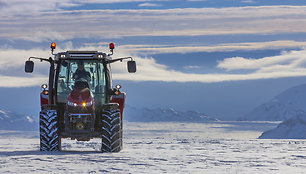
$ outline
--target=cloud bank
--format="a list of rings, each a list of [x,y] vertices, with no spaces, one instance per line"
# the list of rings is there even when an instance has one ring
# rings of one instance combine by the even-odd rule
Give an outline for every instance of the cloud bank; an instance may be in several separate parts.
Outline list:
[[[139,81],[152,81],[175,82],[189,82],[212,83],[231,81],[247,80],[266,79],[292,77],[306,76],[306,50],[302,50],[298,51],[293,51],[283,52],[281,55],[257,59],[238,57],[227,58],[219,62],[216,68],[220,69],[224,69],[224,73],[207,74],[187,73],[171,69],[165,65],[157,63],[154,58],[150,57],[146,58],[146,57],[133,56],[137,63],[137,73],[133,74],[127,74],[126,63],[120,63],[120,62],[112,64],[113,74],[113,78],[116,80]],[[35,86],[43,83],[47,83],[48,67],[50,65],[37,62],[35,65],[35,72],[32,74],[24,74],[24,63],[27,58],[25,55],[34,56],[43,56],[50,51],[35,49],[32,50],[0,50],[0,65],[1,69],[0,74],[0,87],[10,87]],[[119,57],[127,56],[131,55],[130,52],[118,50],[114,58]],[[81,50],[101,50],[101,47],[82,47]],[[194,67],[190,66],[185,68],[191,69],[194,68],[196,69],[200,68],[195,65]],[[239,70],[248,70],[251,71],[247,73]]]
[[[217,68],[223,69],[227,70],[223,73],[213,74],[205,74],[185,73],[178,71],[170,70],[167,66],[156,63],[154,59],[136,59],[139,66],[137,73],[132,75],[128,74],[120,73],[114,75],[114,78],[120,80],[147,81],[154,81],[177,82],[190,82],[213,83],[229,81],[251,80],[266,79],[282,78],[287,77],[295,77],[306,76],[306,50],[302,50],[300,51],[294,51],[284,52],[280,55],[271,57],[266,57],[259,59],[237,57],[224,59],[223,61],[218,62]],[[240,72],[237,70],[250,70],[250,73]],[[230,72],[234,70],[236,72]]]
[[[139,54],[154,54],[177,53],[181,53],[204,52],[218,52],[241,51],[264,50],[286,49],[299,48],[306,47],[306,42],[301,42],[289,40],[279,40],[277,41],[257,42],[235,43],[226,43],[214,45],[205,45],[205,46],[197,44],[192,44],[188,45],[188,44],[180,46],[174,45],[124,45],[120,46],[120,50],[121,49],[127,50],[131,52],[136,52]],[[104,43],[100,44],[90,43],[85,44],[88,45],[93,45],[91,46],[105,45]]]
[[[306,23],[306,6],[268,6],[246,7],[212,8],[188,8],[172,9],[150,10],[146,9],[126,10],[122,9],[116,10],[63,10],[56,4],[66,3],[66,6],[73,5],[74,1],[54,1],[46,3],[41,1],[36,0],[38,4],[31,6],[31,4],[20,3],[25,6],[15,6],[10,3],[4,2],[6,4],[0,12],[0,39],[20,39],[33,41],[37,42],[53,40],[67,40],[77,38],[107,38],[137,36],[187,36],[210,35],[254,34],[301,33],[305,33]]]
[[[186,36],[252,34],[256,35],[294,33],[304,34],[306,26],[306,6],[261,6],[217,8],[192,8],[160,9],[150,10],[146,9],[90,10],[67,10],[67,7],[75,7],[93,3],[139,2],[139,4],[159,4],[149,0],[126,0],[106,1],[90,0],[85,2],[78,0],[52,0],[48,1],[36,0],[20,0],[0,1],[0,40],[8,40],[12,42],[23,40],[41,43],[47,41],[59,40],[64,42],[82,38],[89,39],[101,39],[137,36]],[[150,54],[228,51],[243,50],[257,50],[305,47],[306,43],[302,41],[278,40],[279,41],[233,43],[226,43],[214,45],[209,45],[209,41],[200,45],[121,45],[115,55],[119,57],[131,55],[136,52],[133,56],[138,63],[138,73],[129,75],[126,70],[126,64],[118,63],[113,65],[114,79],[120,80],[141,81],[190,82],[213,83],[230,81],[264,79],[305,76],[305,50],[284,52],[281,55],[256,59],[241,57],[229,57],[219,62],[216,68],[220,73],[201,74],[197,73],[198,65],[191,65],[181,68],[193,73],[174,70],[162,64],[157,63],[153,57],[144,56]],[[26,50],[0,47],[0,87],[6,87],[31,86],[47,82],[48,64],[36,64],[35,74],[24,74],[24,62],[29,56],[50,57],[49,50],[35,49]],[[88,43],[81,47],[74,49],[85,50],[103,50],[102,46],[104,42],[96,44]],[[67,43],[67,47],[57,50],[62,51],[72,49],[72,44]]]

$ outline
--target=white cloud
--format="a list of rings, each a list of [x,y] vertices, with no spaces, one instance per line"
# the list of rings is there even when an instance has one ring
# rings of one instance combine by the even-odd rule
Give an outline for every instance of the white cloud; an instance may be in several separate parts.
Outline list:
[[[49,30],[41,31],[37,30],[39,31],[35,31],[30,35],[26,35],[22,36],[22,35],[18,38],[29,41],[38,42],[49,41],[58,40],[60,41],[72,39],[75,37],[72,35],[67,35],[63,33],[58,32]]]
[[[152,58],[148,58],[134,57],[137,63],[137,73],[131,74],[126,73],[126,64],[118,63],[113,65],[113,69],[114,73],[113,78],[119,80],[144,81],[154,81],[177,82],[190,82],[213,83],[228,81],[253,80],[260,79],[268,79],[290,77],[295,77],[306,76],[306,50],[297,51],[283,52],[280,56],[267,57],[259,59],[233,58],[226,59],[218,64],[218,68],[226,69],[228,71],[236,69],[236,73],[230,72],[207,74],[183,73],[183,72],[173,70],[166,66],[158,63]],[[129,53],[119,51],[119,57],[125,55],[129,55]],[[254,71],[250,73],[240,72],[238,70],[247,70]]]
[[[87,1],[81,0],[47,0],[49,1],[41,0],[8,0],[10,1],[4,0],[0,0],[0,10],[1,8],[0,14],[4,15],[23,14],[28,14],[41,12],[46,11],[57,11],[63,9],[61,8],[80,6],[86,4],[93,4],[91,3],[100,4],[106,4],[117,3],[136,2],[140,2],[155,1],[153,0],[101,0],[85,0]]]
[[[145,9],[137,10],[69,10],[65,11],[54,5],[61,2],[55,0],[49,6],[47,2],[42,10],[40,5],[24,4],[24,8],[21,6],[5,9],[0,11],[0,38],[19,39],[24,39],[39,42],[43,40],[48,40],[51,36],[55,39],[64,40],[75,38],[109,38],[129,36],[186,36],[209,35],[244,34],[271,34],[282,33],[305,32],[306,24],[306,6],[274,6],[240,7],[218,8],[185,8],[179,9],[149,10]],[[36,0],[38,4],[42,4],[41,1]],[[12,13],[6,11],[11,9]],[[71,1],[63,1],[66,3]]]
[[[245,50],[243,51],[258,50],[268,50],[295,48],[299,48],[306,47],[306,42],[300,42],[288,40],[281,40],[277,41],[259,42],[236,43],[228,43],[213,45],[209,45],[203,46],[196,44],[187,45],[183,46],[165,45],[124,45],[120,46],[120,49],[123,49],[128,50],[132,52],[136,52],[139,54],[150,54],[173,53],[181,53],[204,52],[219,52],[234,51],[238,51]],[[96,45],[93,43],[91,43],[91,45]]]
[[[33,76],[29,77],[15,76],[6,76],[0,75],[0,87],[20,87],[37,86],[48,82],[48,78],[45,76]]]
[[[289,71],[280,71],[282,70],[267,73],[259,72],[252,73],[246,74],[225,74],[227,73],[219,74],[200,74],[184,73],[177,71],[172,70],[168,70],[165,68],[159,68],[154,66],[160,66],[155,62],[151,60],[150,67],[139,67],[137,74],[121,74],[123,73],[113,75],[114,79],[121,80],[144,81],[153,81],[176,82],[194,82],[209,83],[213,83],[229,81],[254,80],[263,79],[268,79],[288,77],[293,77],[306,76],[305,69]]]
[[[255,3],[255,1],[251,0],[243,0],[240,2],[245,3]]]
[[[117,80],[140,81],[153,81],[176,82],[190,82],[213,83],[228,81],[253,80],[260,79],[267,79],[289,77],[293,77],[306,76],[306,50],[302,50],[298,51],[294,51],[284,52],[280,55],[258,59],[245,58],[241,57],[228,58],[219,62],[217,68],[225,69],[224,73],[210,73],[204,74],[186,73],[174,70],[162,64],[157,63],[154,58],[147,57],[132,56],[137,63],[137,72],[132,74],[127,73],[126,63],[121,63],[119,62],[112,64],[113,78]],[[33,74],[24,74],[24,63],[27,59],[28,56],[36,56],[47,57],[50,55],[48,50],[41,50],[37,49],[27,50],[15,50],[0,50],[0,87],[15,87],[39,85],[47,82],[49,64],[45,63],[39,63],[39,60],[35,64],[35,70]],[[132,55],[126,50],[117,49],[115,53],[114,58]],[[84,50],[103,50],[102,47],[87,46],[77,49]],[[70,48],[64,48],[69,50],[72,46],[68,42],[66,46]],[[248,70],[252,73],[248,73],[239,70]],[[194,67],[185,67],[188,68],[201,68],[196,66]],[[64,49],[59,49],[56,51],[61,51]],[[226,72],[234,70],[236,72]]]
[[[227,58],[222,61],[219,62],[218,67],[218,68],[222,68],[228,70],[228,71],[235,70],[241,70],[245,69],[254,70],[258,70],[258,72],[267,72],[267,70],[271,71],[283,70],[285,69],[294,71],[295,69],[304,68],[305,68],[306,64],[306,50],[300,50],[302,51],[297,51],[283,52],[281,55],[277,56],[267,57],[259,59],[245,58],[241,57]]]
[[[44,1],[40,0],[26,1],[19,0],[5,1],[0,1],[0,38],[13,39],[21,39],[39,42],[48,40],[67,40],[77,38],[95,38],[99,37],[110,38],[128,36],[185,36],[208,35],[237,34],[256,34],[305,32],[306,24],[306,6],[271,6],[216,8],[192,8],[157,10],[83,10],[63,11],[61,7],[77,6],[86,3],[101,3],[132,2],[133,0],[101,1],[95,0],[86,1],[58,0]],[[118,63],[113,65],[114,79],[123,80],[141,81],[198,82],[206,83],[239,80],[247,80],[290,77],[305,76],[306,59],[306,50],[298,51],[285,52],[280,55],[258,59],[239,57],[228,58],[218,62],[217,68],[225,70],[222,74],[205,74],[185,73],[171,69],[165,65],[159,64],[152,58],[146,58],[134,56],[138,66],[138,72],[134,74],[128,74],[126,70],[126,64]],[[24,62],[29,56],[50,57],[50,51],[38,49],[23,50],[1,47],[0,52],[0,86],[5,87],[38,85],[46,82],[48,71],[48,64],[35,64],[35,73],[31,75],[23,73]],[[127,56],[134,52],[141,53],[178,53],[247,50],[277,49],[299,47],[305,47],[305,42],[283,40],[279,41],[248,43],[232,43],[213,45],[123,45],[116,52],[116,56]],[[106,42],[102,42],[97,45],[90,43],[79,49],[88,50],[105,50]],[[72,42],[67,42],[66,47],[58,50],[66,50],[73,47]],[[248,70],[252,73],[238,73],[242,70]],[[187,66],[184,68],[196,68],[198,67]],[[134,0],[136,2],[146,2],[148,1]]]
[[[302,50],[298,51],[283,52],[281,55],[269,57],[266,57],[259,59],[246,58],[238,57],[224,59],[224,60],[219,62],[218,67],[225,69],[229,71],[236,70],[236,71],[243,70],[253,70],[254,72],[250,74],[244,74],[249,76],[249,79],[252,79],[253,76],[259,79],[270,78],[293,77],[306,76],[306,50]]]
[[[10,70],[11,68],[18,67],[23,67],[25,62],[28,58],[32,56],[41,57],[50,57],[50,50],[32,49],[28,50],[14,49],[0,49],[0,70],[3,71]]]
[[[185,66],[182,68],[187,69],[197,69],[201,68],[201,66],[193,65],[188,65],[190,66]]]
[[[137,5],[140,7],[156,7],[163,6],[161,4],[149,3],[144,3]]]

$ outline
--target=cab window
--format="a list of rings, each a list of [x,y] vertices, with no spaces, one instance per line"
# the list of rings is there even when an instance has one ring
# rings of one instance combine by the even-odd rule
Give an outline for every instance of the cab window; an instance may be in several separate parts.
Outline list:
[[[66,103],[67,98],[71,91],[75,88],[76,82],[83,81],[81,82],[87,83],[86,87],[87,86],[93,94],[96,104],[101,104],[105,103],[105,87],[106,83],[104,70],[102,61],[98,60],[62,60],[59,68],[59,72],[56,84],[57,86],[57,102],[62,103]]]

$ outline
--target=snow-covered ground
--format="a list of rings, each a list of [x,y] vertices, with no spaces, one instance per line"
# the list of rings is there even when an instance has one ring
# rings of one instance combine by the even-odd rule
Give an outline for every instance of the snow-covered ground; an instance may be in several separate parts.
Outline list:
[[[63,140],[62,144],[64,152],[39,152],[39,141],[37,132],[0,131],[0,173],[109,173],[225,173],[304,173],[306,170],[306,140],[266,140],[256,139],[263,131],[268,130],[276,126],[276,123],[269,123],[229,122],[207,123],[146,123],[124,122],[124,149],[119,153],[99,153],[101,139],[95,139],[88,142],[78,142],[70,140]]]

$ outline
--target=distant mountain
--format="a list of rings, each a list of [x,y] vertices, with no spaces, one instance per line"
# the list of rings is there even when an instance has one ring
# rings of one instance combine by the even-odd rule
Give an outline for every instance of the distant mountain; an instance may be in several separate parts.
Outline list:
[[[34,130],[38,129],[38,124],[31,116],[14,113],[10,111],[6,111],[2,109],[0,109],[0,130]]]
[[[123,116],[123,119],[128,121],[143,122],[164,122],[177,121],[198,122],[219,121],[218,119],[205,115],[205,114],[193,111],[182,112],[170,108],[168,109],[160,109],[162,108],[154,109],[150,109],[146,108],[138,109],[133,107],[127,106],[125,109]]]
[[[306,84],[296,86],[288,89],[275,97],[269,102],[268,102],[257,107],[252,111],[248,114],[244,116],[241,120],[256,121],[283,121],[288,119],[296,115],[300,112],[306,111]]]
[[[219,121],[218,119],[205,115],[205,114],[193,111],[189,111],[185,112],[177,111],[173,109],[150,109],[146,108],[138,109],[128,106],[124,110],[124,120],[128,121],[143,122],[166,122],[175,121],[198,122],[202,122]],[[38,124],[36,120],[32,116],[18,114],[13,112],[0,109],[0,130],[38,130]]]
[[[304,112],[300,112],[300,113],[285,121],[280,124],[275,128],[271,130],[265,132],[258,138],[263,139],[305,139],[306,137],[306,113]]]

